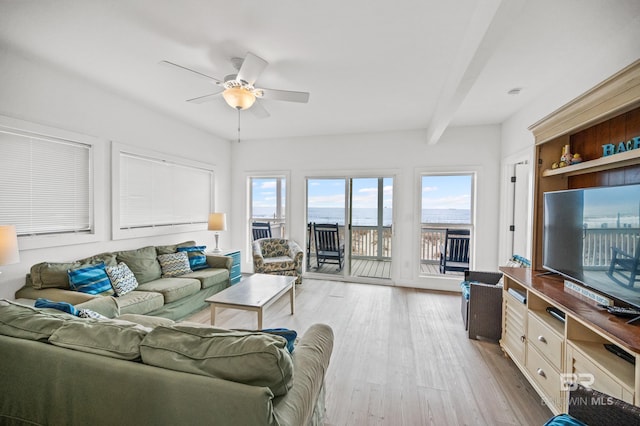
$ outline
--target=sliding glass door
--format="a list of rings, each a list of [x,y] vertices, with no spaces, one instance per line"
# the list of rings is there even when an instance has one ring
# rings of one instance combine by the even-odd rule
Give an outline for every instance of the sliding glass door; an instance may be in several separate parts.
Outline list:
[[[307,271],[314,273],[337,276],[379,279],[391,279],[393,204],[393,178],[389,177],[311,178],[307,180]],[[337,234],[338,242],[334,244],[332,240],[334,234]],[[338,229],[333,234],[329,228]]]

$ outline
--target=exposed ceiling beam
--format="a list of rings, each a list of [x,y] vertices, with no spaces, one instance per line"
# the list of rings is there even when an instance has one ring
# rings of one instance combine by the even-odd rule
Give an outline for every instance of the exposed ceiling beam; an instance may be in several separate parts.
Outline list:
[[[510,28],[515,16],[522,10],[525,0],[481,0],[477,5],[460,48],[457,52],[451,72],[440,93],[435,111],[427,128],[426,136],[428,144],[436,144],[448,126],[457,110],[469,92],[488,61]]]

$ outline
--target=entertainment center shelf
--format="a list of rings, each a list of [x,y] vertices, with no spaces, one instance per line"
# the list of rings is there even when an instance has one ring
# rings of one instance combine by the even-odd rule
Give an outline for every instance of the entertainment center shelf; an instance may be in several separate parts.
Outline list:
[[[565,290],[564,281],[560,276],[540,275],[543,271],[535,271],[528,268],[503,268],[504,277],[503,312],[503,334],[500,343],[504,351],[516,364],[555,415],[567,411],[569,382],[587,384],[593,388],[625,401],[638,405],[640,392],[640,368],[605,349],[604,344],[613,343],[636,358],[640,359],[640,325],[628,325],[625,319],[613,316],[606,311],[582,299],[570,290]],[[565,315],[565,322],[559,321],[545,310],[552,307],[558,309]],[[511,288],[527,296],[524,303],[509,292]]]
[[[567,176],[575,176],[583,174],[592,173],[604,170],[610,170],[616,168],[620,168],[631,165],[640,164],[640,149],[637,149],[587,161],[577,164],[554,169],[547,169],[542,172],[542,176],[546,177],[562,175]]]

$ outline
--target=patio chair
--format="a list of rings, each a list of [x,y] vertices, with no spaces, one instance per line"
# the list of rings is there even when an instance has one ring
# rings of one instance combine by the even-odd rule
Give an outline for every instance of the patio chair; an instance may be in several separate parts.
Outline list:
[[[469,251],[470,231],[468,230],[452,229],[445,229],[445,243],[441,246],[440,257],[440,273],[444,274],[448,271],[456,271],[460,272],[469,269]]]
[[[631,404],[594,389],[588,388],[578,384],[574,384],[570,390],[569,395],[568,415],[589,425],[596,426],[600,425],[637,426],[640,422],[640,407]],[[551,424],[562,425],[569,425],[574,423],[566,422],[551,423]]]
[[[501,338],[502,316],[502,295],[503,287],[498,285],[503,274],[499,272],[492,272],[472,271],[466,270],[464,281],[460,284],[462,289],[461,306],[461,311],[463,322],[468,333],[468,338],[476,340],[479,336],[491,340],[497,340]]]
[[[612,257],[609,269],[607,275],[613,280],[620,284],[633,288],[637,280],[640,280],[640,237],[638,237],[635,249],[635,254],[628,253],[616,247],[612,247]],[[618,277],[614,277],[614,273],[619,274],[626,282],[622,281]]]
[[[272,238],[271,226],[269,222],[252,222],[252,227],[253,241],[263,238]]]
[[[339,227],[337,223],[333,224],[322,224],[314,223],[312,224],[314,232],[316,253],[316,260],[317,268],[326,263],[334,263],[338,265],[338,272],[343,268],[344,260],[344,243],[340,240],[339,231]]]

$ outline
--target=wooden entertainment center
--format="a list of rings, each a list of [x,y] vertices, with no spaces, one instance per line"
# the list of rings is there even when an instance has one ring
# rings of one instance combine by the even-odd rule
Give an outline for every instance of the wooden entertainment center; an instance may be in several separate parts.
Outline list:
[[[640,183],[640,149],[628,149],[616,154],[603,156],[603,145],[630,141],[640,136],[640,59],[600,84],[530,127],[535,137],[537,166],[534,179],[534,211],[532,253],[532,268],[500,268],[504,274],[503,315],[501,347],[519,368],[554,414],[567,412],[569,392],[572,383],[583,384],[630,403],[640,406],[640,361],[634,364],[625,360],[605,349],[604,344],[613,343],[640,360],[640,321],[633,325],[626,324],[626,319],[613,316],[592,302],[565,288],[564,278],[558,275],[542,275],[543,193],[549,191]],[[583,162],[565,167],[552,168],[553,162],[559,162],[563,147],[569,144],[572,153],[580,153]],[[550,306],[565,314],[565,321],[558,320],[546,311]],[[524,297],[513,297],[514,290]],[[625,145],[633,148],[633,143]]]

